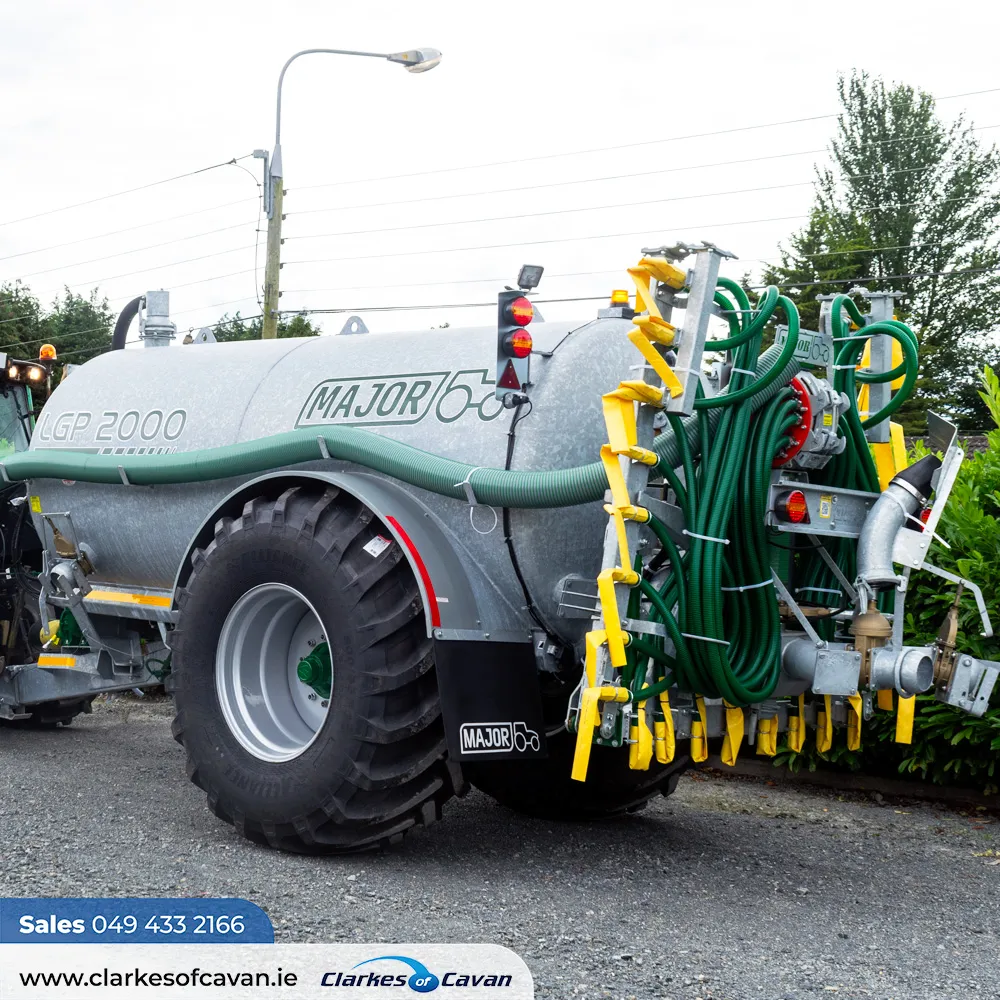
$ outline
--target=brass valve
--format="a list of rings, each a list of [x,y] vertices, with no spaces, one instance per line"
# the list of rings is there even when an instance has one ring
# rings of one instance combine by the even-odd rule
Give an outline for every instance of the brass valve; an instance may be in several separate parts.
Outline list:
[[[935,685],[946,686],[950,683],[954,671],[956,656],[956,642],[958,627],[958,609],[963,590],[963,585],[959,583],[954,600],[943,620],[935,641],[934,674]]]
[[[871,677],[871,650],[884,646],[892,634],[892,625],[884,615],[878,610],[874,601],[870,601],[865,612],[854,617],[850,630],[855,637],[855,649],[862,654],[859,685],[864,686],[868,685]]]

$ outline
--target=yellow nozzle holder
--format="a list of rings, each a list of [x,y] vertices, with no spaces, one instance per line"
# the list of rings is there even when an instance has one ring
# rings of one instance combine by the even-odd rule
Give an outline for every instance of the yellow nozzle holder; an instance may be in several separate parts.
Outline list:
[[[916,700],[916,696],[905,697],[899,696],[898,701],[895,737],[895,743],[908,744],[912,743],[912,737]]]
[[[760,719],[758,723],[756,742],[756,751],[757,755],[775,756],[777,749],[778,719],[776,715],[772,717]]]
[[[806,725],[805,718],[805,701],[804,694],[799,694],[798,699],[798,715],[789,715],[788,726],[788,745],[793,752],[798,753],[803,749],[805,738]]]
[[[638,706],[636,715],[633,719],[630,728],[629,766],[631,770],[648,770],[653,756],[653,734],[648,726],[649,716],[649,702],[647,701]]]
[[[699,717],[691,722],[690,755],[692,762],[701,762],[708,758],[707,731],[708,731],[706,710],[703,696],[697,696],[696,701]]]
[[[893,689],[877,690],[877,706],[880,710],[887,711],[892,711],[894,706],[893,693]]]
[[[817,727],[816,742],[817,750],[822,753],[830,751],[832,744],[832,716],[831,695],[824,695],[824,708],[817,713]]]
[[[744,716],[741,708],[725,704],[725,732],[721,755],[722,763],[728,766],[735,766],[744,735]]]
[[[857,693],[848,697],[847,702],[848,711],[847,720],[847,745],[850,750],[860,749],[863,705],[861,695]]]

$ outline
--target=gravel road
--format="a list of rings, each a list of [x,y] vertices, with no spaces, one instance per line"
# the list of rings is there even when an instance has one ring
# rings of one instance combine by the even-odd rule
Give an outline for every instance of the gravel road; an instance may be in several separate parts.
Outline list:
[[[675,795],[626,820],[588,827],[520,819],[477,792],[451,805],[442,823],[411,835],[393,853],[321,859],[283,855],[250,845],[207,812],[203,795],[186,780],[182,750],[169,737],[169,705],[117,702],[57,733],[0,730],[0,846],[3,896],[240,895],[267,910],[282,941],[492,941],[521,953],[534,974],[538,998],[686,998],[808,998],[829,996],[953,1000],[1000,995],[1000,824],[986,815],[771,785],[767,782],[697,774],[684,777]]]

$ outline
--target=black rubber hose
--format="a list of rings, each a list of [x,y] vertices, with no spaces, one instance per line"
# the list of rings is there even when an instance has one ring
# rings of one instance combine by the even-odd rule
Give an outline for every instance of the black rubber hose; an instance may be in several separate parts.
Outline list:
[[[143,300],[143,296],[139,296],[130,301],[122,310],[116,322],[112,338],[111,350],[119,350],[124,348],[129,328],[132,321],[138,313]]]

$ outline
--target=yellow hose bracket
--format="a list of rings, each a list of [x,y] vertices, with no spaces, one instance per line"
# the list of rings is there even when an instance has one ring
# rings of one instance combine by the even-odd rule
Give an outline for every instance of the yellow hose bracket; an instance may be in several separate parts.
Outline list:
[[[793,752],[800,753],[804,746],[806,731],[805,708],[805,695],[801,693],[798,697],[798,715],[789,715],[788,726],[788,745]]]
[[[914,719],[916,700],[915,696],[907,697],[899,696],[898,703],[895,736],[895,742],[903,744],[911,744],[912,740]]]
[[[861,738],[863,703],[861,695],[857,693],[847,697],[847,747],[851,750],[858,750],[861,745]]]
[[[650,315],[638,315],[633,318],[633,323],[647,341],[665,346],[671,346],[676,338],[676,328],[671,324],[658,315],[648,314]]]
[[[877,690],[877,705],[878,709],[891,712],[894,708],[893,693],[893,689]]]
[[[897,473],[908,467],[907,451],[905,442],[904,429],[902,425],[890,420],[890,440],[895,468]]]
[[[637,708],[637,719],[634,719],[630,728],[629,766],[631,770],[648,770],[653,756],[653,734],[648,726],[649,716],[648,702],[644,702]]]
[[[608,446],[613,453],[618,454],[626,453],[637,444],[637,432],[634,402],[628,399],[624,399],[615,392],[610,392],[602,395],[602,406],[604,419],[608,435]]]
[[[629,333],[628,338],[640,352],[662,381],[671,397],[682,395],[684,391],[684,386],[677,377],[673,370],[638,327]]]
[[[686,283],[687,277],[686,272],[672,264],[664,258],[656,257],[643,257],[635,268],[630,268],[628,272],[634,280],[638,280],[637,275],[643,273],[675,290],[680,290]]]
[[[662,692],[659,696],[660,709],[664,717],[662,721],[658,721],[653,725],[656,738],[656,759],[661,763],[670,763],[674,758],[676,750],[676,740],[672,713],[667,692]]]
[[[816,744],[817,750],[821,753],[828,752],[832,746],[832,708],[830,695],[824,695],[824,708],[817,713],[817,723]]]
[[[612,495],[612,505],[617,508],[623,508],[631,505],[631,499],[628,492],[618,456],[608,444],[601,447],[601,458]]]
[[[698,708],[699,718],[691,722],[690,755],[692,762],[701,762],[708,758],[707,730],[708,731],[706,710],[703,696],[696,696],[696,703]]]
[[[609,515],[613,516],[618,512],[626,520],[632,520],[641,523],[647,523],[650,519],[650,512],[645,508],[632,505],[616,508],[609,504],[605,504],[604,509]]]
[[[594,733],[599,721],[599,700],[600,688],[588,687],[582,691],[575,749],[571,775],[572,780],[584,782],[586,780]]]
[[[586,653],[585,658],[585,670],[588,686],[592,687],[596,686],[596,668],[598,651],[606,643],[606,632],[602,630],[593,630],[588,632],[585,638]]]
[[[769,718],[763,718],[758,721],[756,741],[756,751],[757,755],[775,756],[777,749],[778,721],[777,715]]]
[[[881,490],[885,490],[896,472],[892,446],[891,442],[876,442],[869,445],[875,464]]]
[[[614,392],[621,398],[627,399],[646,405],[661,406],[663,397],[663,389],[650,383],[634,380],[620,382],[619,388]]]
[[[744,736],[744,715],[741,708],[725,704],[725,731],[721,755],[722,763],[728,766],[735,766]]]
[[[625,647],[628,641],[627,637],[621,626],[615,589],[614,569],[602,570],[597,579],[598,590],[607,645],[612,666],[619,668],[624,667],[626,663]]]

